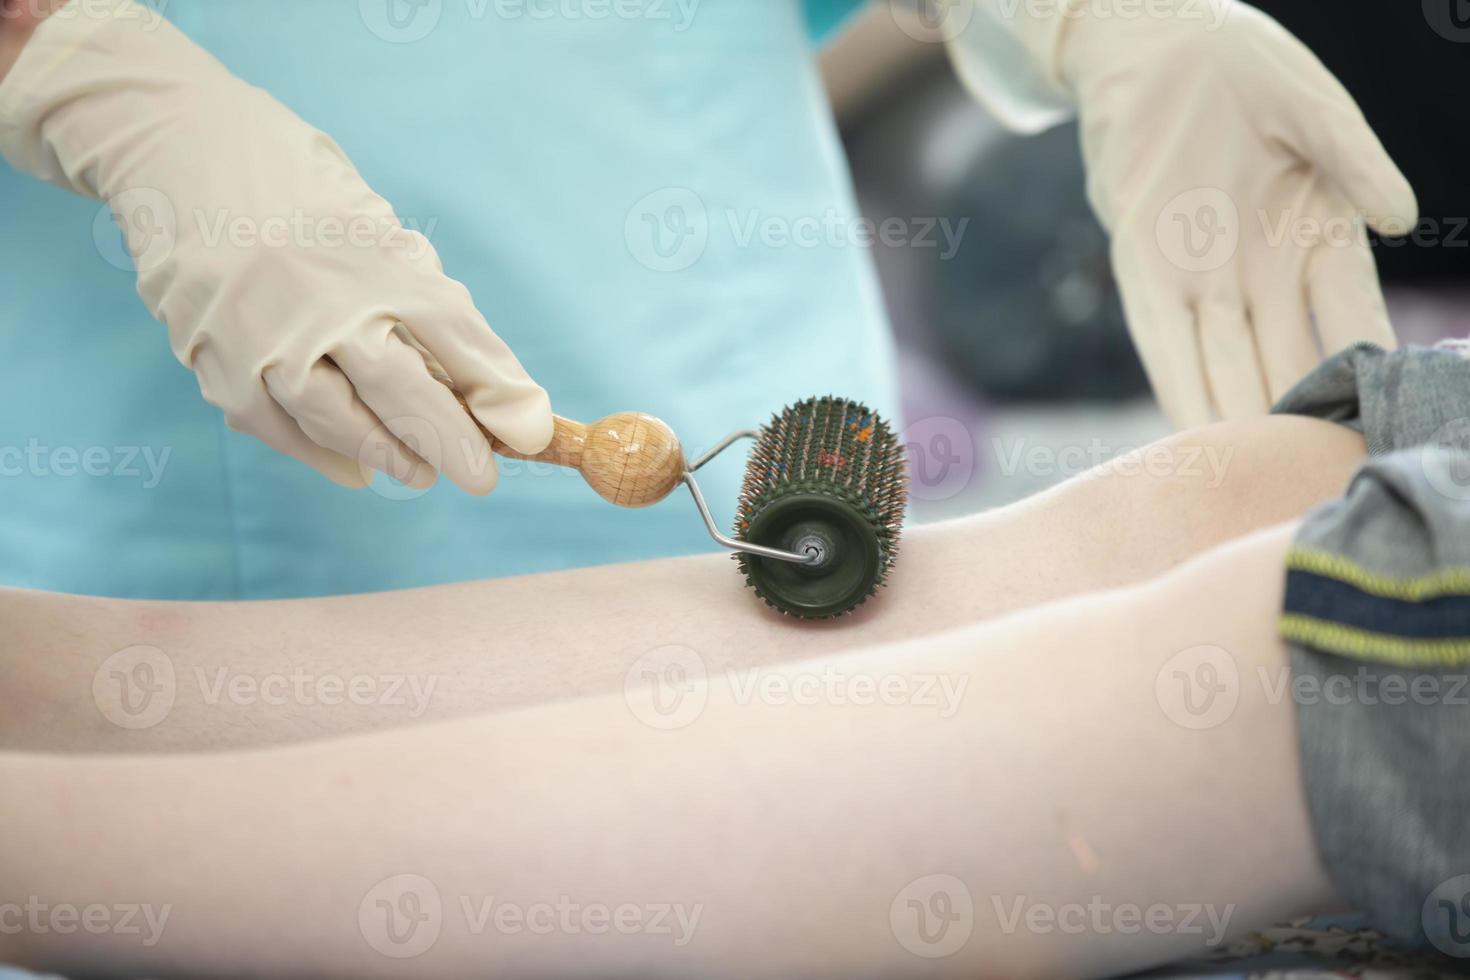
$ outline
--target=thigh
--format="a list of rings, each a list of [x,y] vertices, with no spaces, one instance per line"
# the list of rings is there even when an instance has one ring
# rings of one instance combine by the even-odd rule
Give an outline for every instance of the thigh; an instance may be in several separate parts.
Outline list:
[[[892,587],[909,616],[920,605],[928,608],[923,620],[941,628],[982,619],[1058,598],[1148,580],[1213,547],[1255,531],[1301,517],[1317,505],[1340,496],[1367,455],[1362,435],[1343,426],[1300,416],[1269,416],[1219,423],[1174,435],[1122,456],[1024,502],[972,517],[916,528],[905,545],[904,567],[895,574]]]

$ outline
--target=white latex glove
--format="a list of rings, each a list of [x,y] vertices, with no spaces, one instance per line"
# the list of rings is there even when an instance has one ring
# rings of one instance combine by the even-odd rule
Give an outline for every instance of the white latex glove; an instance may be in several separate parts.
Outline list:
[[[427,486],[440,470],[468,492],[488,493],[497,476],[487,439],[429,367],[447,372],[485,428],[517,450],[536,453],[548,443],[553,429],[548,398],[480,315],[466,287],[444,274],[439,258],[425,236],[403,229],[389,204],[367,186],[338,146],[258,88],[247,85],[147,7],[125,0],[74,0],[40,25],[0,87],[0,149],[15,166],[68,189],[107,201],[127,235],[138,271],[138,291],[151,312],[167,326],[173,352],[196,373],[203,397],[223,410],[227,422],[348,486],[364,486],[373,466],[416,486]]]
[[[1131,331],[1160,403],[1177,427],[1263,412],[1327,354],[1361,340],[1395,346],[1362,220],[1381,232],[1402,234],[1418,220],[1415,195],[1345,90],[1306,47],[1264,13],[1234,0],[1152,0],[1137,4],[1082,0],[964,0],[975,3],[972,21],[948,45],[964,80],[993,104],[1021,105],[1041,120],[1066,98],[1079,104],[1090,201],[1112,236],[1113,260]],[[1018,50],[1027,55],[1034,73],[1008,97],[995,89],[995,59],[1014,59]]]

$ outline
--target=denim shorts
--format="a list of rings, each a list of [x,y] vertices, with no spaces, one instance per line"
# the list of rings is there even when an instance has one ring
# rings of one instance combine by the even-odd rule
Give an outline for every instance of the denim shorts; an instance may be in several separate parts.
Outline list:
[[[1289,642],[1307,796],[1321,858],[1341,891],[1387,933],[1427,944],[1470,968],[1470,344],[1452,342],[1391,352],[1364,343],[1331,357],[1284,396],[1274,412],[1319,417],[1362,432],[1371,456],[1354,476],[1343,498],[1319,507],[1306,518],[1289,554],[1281,634]]]

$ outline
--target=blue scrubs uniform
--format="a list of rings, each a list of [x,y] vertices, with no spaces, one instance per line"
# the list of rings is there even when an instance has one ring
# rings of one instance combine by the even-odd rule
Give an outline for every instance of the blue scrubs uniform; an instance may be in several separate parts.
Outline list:
[[[783,404],[811,394],[842,393],[897,417],[890,343],[869,249],[850,240],[857,211],[829,110],[814,71],[800,5],[782,0],[643,0],[632,5],[566,0],[170,0],[165,15],[244,79],[263,87],[342,145],[369,183],[436,244],[449,274],[466,282],[489,321],[550,393],[556,412],[584,421],[629,408],[667,419],[693,455],[731,430],[760,423]],[[423,494],[380,480],[371,491],[349,491],[223,424],[140,301],[106,210],[0,166],[0,272],[5,288],[0,318],[0,583],[133,598],[258,598],[370,591],[703,551],[713,548],[685,491],[645,511],[614,509],[570,472],[503,460],[500,487],[487,499],[469,497],[445,481]],[[701,479],[717,517],[728,526],[744,461],[737,448]]]
[[[846,20],[863,7],[869,0],[806,0],[803,4],[809,33],[814,41],[819,43],[825,40],[838,30]]]

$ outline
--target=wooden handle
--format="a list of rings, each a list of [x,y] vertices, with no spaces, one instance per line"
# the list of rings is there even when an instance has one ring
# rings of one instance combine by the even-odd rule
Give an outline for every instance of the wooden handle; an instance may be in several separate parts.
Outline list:
[[[685,466],[683,452],[673,432],[661,419],[642,413],[618,412],[588,425],[554,415],[554,437],[542,453],[521,454],[487,432],[494,453],[510,458],[549,463],[578,470],[592,489],[608,501],[622,507],[636,508],[651,505],[665,498],[681,481]],[[469,412],[462,396],[455,394]]]

